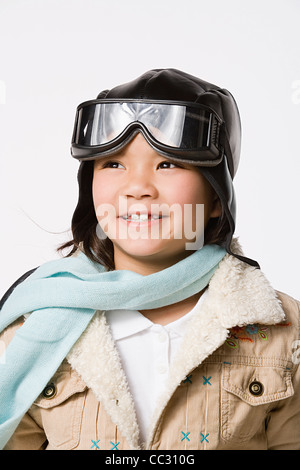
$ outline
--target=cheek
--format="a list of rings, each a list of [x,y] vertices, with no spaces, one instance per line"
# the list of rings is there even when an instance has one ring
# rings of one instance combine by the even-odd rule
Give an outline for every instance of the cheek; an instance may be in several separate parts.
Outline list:
[[[96,175],[93,179],[92,188],[92,194],[94,207],[97,219],[102,230],[98,231],[97,235],[103,237],[105,233],[105,237],[112,238],[114,237],[115,229],[115,224],[116,216],[115,207],[113,203],[110,187],[107,180]]]
[[[211,190],[209,185],[201,174],[197,172],[189,175],[185,178],[181,178],[174,186],[174,196],[180,204],[203,204],[208,205],[211,199]]]
[[[108,181],[103,178],[98,177],[94,175],[92,186],[92,193],[95,210],[101,204],[110,202],[110,197],[109,186]]]
[[[196,204],[204,204],[204,225],[205,227],[209,219],[212,205],[212,189],[210,185],[204,177],[197,171],[189,174],[187,178],[182,179],[177,181],[176,187],[176,191],[174,191],[174,197],[181,206],[183,210],[185,204],[192,208],[191,211],[193,222],[194,225],[195,223],[196,214],[202,213],[202,208],[197,212],[196,208]]]

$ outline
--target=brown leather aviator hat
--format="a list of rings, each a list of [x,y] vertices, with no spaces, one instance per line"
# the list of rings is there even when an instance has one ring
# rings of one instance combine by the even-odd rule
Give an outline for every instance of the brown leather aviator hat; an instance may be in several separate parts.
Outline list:
[[[241,142],[241,126],[239,112],[235,101],[230,92],[206,81],[176,69],[154,69],[129,82],[101,92],[96,98],[80,104],[77,109],[71,148],[72,156],[81,161],[78,174],[79,190],[79,200],[73,218],[73,224],[83,214],[86,198],[89,193],[91,165],[86,165],[89,161],[116,153],[130,142],[140,132],[149,144],[160,154],[178,162],[185,162],[197,166],[210,183],[221,200],[222,208],[228,222],[228,232],[222,244],[230,254],[259,269],[259,264],[253,260],[231,252],[230,245],[235,228],[236,210],[236,201],[233,182],[239,163]]]

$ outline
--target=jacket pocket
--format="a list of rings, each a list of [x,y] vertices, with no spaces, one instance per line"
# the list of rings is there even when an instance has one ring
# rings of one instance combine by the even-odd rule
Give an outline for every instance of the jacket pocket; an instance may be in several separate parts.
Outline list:
[[[266,419],[268,411],[273,407],[275,402],[288,398],[294,394],[291,378],[291,374],[289,370],[282,367],[236,364],[224,363],[222,373],[221,410],[221,432],[223,439],[243,442],[250,439],[257,433],[264,432]]]
[[[49,382],[34,404],[40,409],[41,423],[48,441],[49,445],[48,449],[67,450],[75,448],[78,444],[80,439],[83,412],[87,387],[77,374],[67,364],[59,369],[55,375]]]

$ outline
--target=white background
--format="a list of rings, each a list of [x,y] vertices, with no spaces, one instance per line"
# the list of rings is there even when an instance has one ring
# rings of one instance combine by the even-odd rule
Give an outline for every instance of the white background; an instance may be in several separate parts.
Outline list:
[[[256,259],[274,287],[299,299],[299,173],[300,77],[300,1],[296,0],[20,0],[0,0],[0,188],[1,240],[0,298],[16,279],[28,270],[59,256],[56,252],[57,245],[70,238],[70,223],[77,200],[77,161],[71,158],[69,151],[76,106],[83,101],[95,98],[100,91],[135,78],[151,68],[177,68],[230,90],[238,102],[243,126],[242,158],[235,182],[238,207],[237,234],[247,257]]]

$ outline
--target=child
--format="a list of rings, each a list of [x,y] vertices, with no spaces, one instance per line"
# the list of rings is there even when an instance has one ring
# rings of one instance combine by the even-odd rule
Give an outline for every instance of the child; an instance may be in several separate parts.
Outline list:
[[[235,101],[228,91],[173,68],[149,71],[131,82],[100,93],[97,99],[83,103],[78,107],[71,149],[73,157],[81,161],[78,174],[79,198],[72,220],[73,239],[58,249],[72,248],[68,255],[31,270],[16,282],[3,298],[0,318],[1,340],[5,347],[0,366],[0,442],[3,449],[185,450],[266,449],[300,449],[300,400],[298,356],[299,330],[299,302],[272,288],[255,261],[245,257],[234,234],[236,201],[232,181],[238,168],[240,153],[240,118]]]

